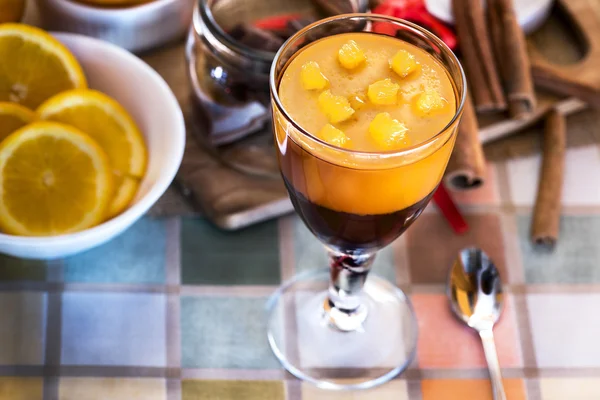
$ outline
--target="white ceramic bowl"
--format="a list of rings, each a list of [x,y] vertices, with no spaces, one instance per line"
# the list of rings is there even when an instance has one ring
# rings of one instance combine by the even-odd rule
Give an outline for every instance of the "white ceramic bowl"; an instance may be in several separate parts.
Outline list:
[[[185,126],[182,112],[174,95],[162,77],[149,66],[130,53],[112,44],[80,35],[58,33],[54,35],[72,51],[83,67],[90,87],[101,91],[114,98],[124,106],[136,121],[145,138],[149,156],[147,170],[136,196],[127,210],[110,220],[98,226],[76,233],[52,237],[23,237],[0,234],[0,252],[22,258],[50,259],[68,256],[97,246],[120,234],[134,223],[154,204],[170,185],[181,163],[185,145]]]
[[[37,0],[40,18],[45,29],[86,35],[108,41],[133,52],[142,52],[182,38],[188,31],[192,16],[195,0],[156,0],[138,5],[121,8],[103,8],[69,0]]]

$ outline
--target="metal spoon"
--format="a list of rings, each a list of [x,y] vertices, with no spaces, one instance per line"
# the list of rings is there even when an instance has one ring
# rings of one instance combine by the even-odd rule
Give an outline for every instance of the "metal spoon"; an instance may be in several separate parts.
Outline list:
[[[478,332],[481,338],[492,384],[494,400],[506,400],[493,334],[493,328],[501,313],[503,304],[502,288],[498,270],[485,252],[477,248],[467,248],[460,251],[452,267],[448,281],[448,294],[452,309],[456,316]]]

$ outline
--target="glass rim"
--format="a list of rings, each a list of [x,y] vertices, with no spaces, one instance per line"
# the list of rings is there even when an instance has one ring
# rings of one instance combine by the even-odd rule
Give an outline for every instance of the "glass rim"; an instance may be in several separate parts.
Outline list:
[[[279,110],[287,121],[303,135],[325,147],[344,154],[367,157],[374,156],[393,157],[412,153],[430,145],[456,124],[463,111],[467,95],[467,82],[464,70],[453,51],[438,37],[423,27],[403,19],[384,15],[365,13],[353,13],[349,14],[343,14],[319,20],[305,27],[296,33],[285,42],[277,52],[273,61],[270,72],[269,81],[271,96]],[[447,125],[432,137],[424,141],[400,150],[393,150],[380,152],[351,150],[333,145],[319,138],[300,126],[289,114],[281,102],[276,85],[275,69],[279,60],[290,45],[297,39],[316,27],[326,23],[338,20],[348,20],[351,19],[359,19],[378,20],[382,22],[391,22],[417,31],[439,48],[441,52],[445,53],[455,62],[460,74],[463,89],[459,103],[454,115]],[[445,70],[449,69],[444,65]]]

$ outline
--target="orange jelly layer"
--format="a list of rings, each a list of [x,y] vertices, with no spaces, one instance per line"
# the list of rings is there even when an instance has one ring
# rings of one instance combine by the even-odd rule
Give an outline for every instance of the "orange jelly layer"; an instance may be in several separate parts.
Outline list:
[[[295,123],[310,134],[332,144],[351,151],[381,153],[396,151],[428,141],[444,130],[456,113],[456,96],[453,84],[444,66],[425,51],[400,39],[369,33],[349,33],[324,38],[302,49],[288,64],[280,81],[278,91],[284,109]],[[334,210],[362,215],[391,213],[413,205],[433,191],[441,179],[454,144],[455,126],[438,136],[438,143],[427,147],[428,151],[417,150],[411,159],[398,157],[371,157],[369,162],[363,163],[364,157],[355,157],[350,153],[318,145],[290,124],[275,110],[275,131],[279,147],[282,172],[290,184],[314,203]],[[319,103],[319,96],[327,89],[332,95],[345,97],[355,111],[347,120],[333,122]],[[382,145],[381,134],[374,135],[371,122],[381,113],[386,113],[406,128],[402,140]],[[393,85],[398,85],[398,92],[393,104],[374,104],[367,92],[369,85],[388,78]],[[342,65],[338,56],[339,48],[353,40],[366,59],[356,67],[349,70]],[[328,81],[325,87],[307,89],[302,79],[302,69],[308,62],[317,62],[320,71]],[[390,61],[400,50],[407,51],[413,57],[418,67],[406,76],[401,76],[391,68]],[[421,107],[424,93],[433,93],[444,102],[429,112]],[[341,141],[322,136],[322,128],[329,124],[341,131],[347,140]]]

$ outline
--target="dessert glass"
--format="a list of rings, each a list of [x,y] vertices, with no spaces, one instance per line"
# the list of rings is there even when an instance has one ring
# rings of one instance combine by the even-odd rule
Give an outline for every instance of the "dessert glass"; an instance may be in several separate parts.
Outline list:
[[[286,42],[276,55],[271,71],[270,79],[274,133],[281,173],[295,209],[310,231],[324,244],[329,256],[329,270],[300,274],[283,284],[269,300],[268,340],[276,356],[289,372],[322,388],[337,389],[368,388],[389,380],[406,368],[415,355],[418,329],[413,309],[407,296],[395,285],[373,275],[367,279],[377,251],[393,242],[414,222],[428,203],[442,177],[454,145],[458,125],[462,112],[466,89],[464,73],[455,55],[441,40],[423,28],[405,21],[385,16],[368,14],[347,14],[322,20],[300,31]],[[349,150],[331,145],[319,139],[314,132],[307,132],[293,120],[283,105],[278,93],[279,83],[290,61],[313,41],[329,36],[349,32],[366,32],[397,37],[426,51],[444,67],[454,87],[456,106],[455,114],[446,127],[427,140],[397,151],[371,152]],[[362,213],[361,207],[372,202],[373,198],[402,198],[404,205],[392,210],[386,208],[374,213]],[[341,211],[329,206],[337,202],[356,205],[356,212]]]

